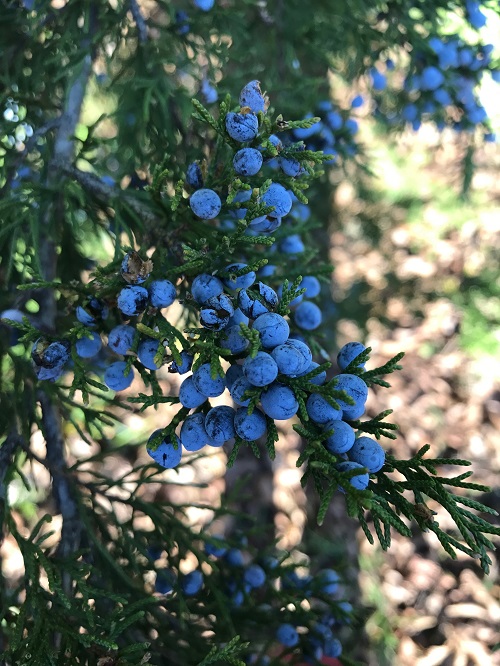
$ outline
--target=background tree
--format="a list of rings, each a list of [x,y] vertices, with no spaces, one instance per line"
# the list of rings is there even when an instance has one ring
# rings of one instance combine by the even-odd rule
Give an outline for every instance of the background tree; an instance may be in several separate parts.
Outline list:
[[[367,518],[383,548],[389,547],[391,527],[410,537],[409,520],[435,533],[450,556],[461,550],[490,566],[488,534],[499,532],[477,513],[493,511],[468,495],[451,495],[446,487],[486,491],[463,476],[438,476],[437,466],[468,464],[456,459],[427,460],[423,449],[408,462],[387,454],[384,467],[346,472],[341,451],[324,446],[333,435],[321,411],[341,406],[347,427],[388,442],[395,428],[385,411],[363,422],[347,383],[340,393],[328,360],[338,348],[328,331],[335,321],[328,286],[331,269],[317,239],[326,233],[327,204],[337,168],[356,176],[374,168],[357,137],[356,110],[369,102],[382,125],[417,128],[422,119],[455,128],[465,138],[463,193],[470,187],[474,146],[494,137],[475,89],[486,71],[499,78],[491,50],[474,32],[456,31],[449,16],[457,16],[480,29],[484,14],[477,3],[335,3],[262,3],[180,6],[167,2],[5,2],[0,20],[3,51],[2,198],[2,402],[1,495],[4,532],[14,538],[23,560],[24,575],[2,590],[2,647],[6,664],[238,663],[237,659],[279,663],[339,656],[337,636],[349,619],[349,605],[338,593],[338,574],[311,562],[311,578],[291,559],[275,552],[273,530],[257,529],[273,512],[270,492],[243,505],[244,486],[230,482],[222,502],[186,500],[175,491],[184,470],[203,463],[207,448],[181,464],[179,481],[146,460],[142,436],[120,438],[123,415],[160,406],[160,430],[149,439],[148,452],[165,467],[177,467],[182,449],[175,435],[193,407],[206,423],[207,403],[178,405],[179,382],[155,370],[168,365],[173,371],[193,356],[195,374],[208,365],[208,382],[272,349],[254,324],[243,321],[232,350],[225,329],[234,304],[246,307],[239,290],[253,272],[280,295],[279,303],[269,302],[269,292],[248,293],[250,320],[256,320],[256,305],[285,318],[322,365],[289,371],[290,350],[279,363],[280,385],[295,396],[304,480],[313,490],[321,523],[340,484],[349,510],[373,541]],[[221,441],[239,480],[243,468],[262,475],[262,489],[270,488],[270,465],[282,420],[263,402],[265,438],[223,436]],[[370,351],[359,345],[354,356],[340,357],[338,366],[365,386],[386,386],[384,376],[398,369],[399,354],[381,368],[364,369]],[[6,489],[20,483],[35,494],[38,464],[50,473],[51,486],[36,497],[41,512],[20,520]],[[228,292],[208,308],[194,286],[197,277],[217,273]],[[443,531],[434,520],[428,497],[447,508],[457,528]],[[242,146],[261,153],[264,163],[257,171],[233,161]],[[133,326],[129,346],[111,345],[111,331],[125,323]],[[271,378],[245,394],[257,415]],[[153,301],[152,280],[169,280],[175,295]],[[126,387],[132,372],[137,376],[139,395],[111,391]],[[192,508],[207,510],[203,531],[192,524]],[[257,79],[269,93],[269,100],[254,86],[239,98],[243,86]],[[119,449],[127,463],[120,474],[111,468]],[[90,447],[86,454],[72,446],[76,436]],[[222,544],[213,536],[224,522],[228,527]],[[62,524],[52,532],[46,523],[60,514]],[[42,435],[46,450],[37,448],[37,432]],[[350,104],[333,101],[339,91]]]

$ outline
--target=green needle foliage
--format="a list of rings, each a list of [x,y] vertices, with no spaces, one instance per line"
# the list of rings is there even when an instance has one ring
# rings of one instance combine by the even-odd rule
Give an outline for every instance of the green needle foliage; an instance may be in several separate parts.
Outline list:
[[[450,557],[460,550],[477,559],[487,573],[497,530],[482,515],[496,513],[473,497],[486,488],[469,481],[470,472],[450,478],[438,470],[468,461],[426,458],[427,446],[406,462],[387,452],[384,466],[361,491],[355,488],[366,468],[339,471],[345,456],[332,454],[324,444],[335,430],[318,424],[309,414],[308,399],[317,393],[329,407],[356,406],[354,397],[338,387],[330,359],[334,349],[331,317],[321,325],[299,326],[298,302],[314,304],[324,314],[332,304],[328,289],[333,268],[327,260],[326,226],[333,168],[352,174],[374,171],[356,134],[350,104],[332,104],[331,79],[341,92],[372,88],[378,108],[400,116],[405,96],[373,90],[373,68],[396,59],[401,75],[413,74],[430,35],[445,35],[448,14],[467,16],[467,5],[453,0],[372,2],[354,0],[276,3],[217,3],[209,10],[182,2],[4,0],[0,13],[0,43],[4,60],[0,73],[0,402],[0,540],[17,553],[18,568],[0,587],[0,655],[5,666],[85,664],[89,666],[295,664],[341,654],[340,636],[353,618],[334,573],[279,549],[271,526],[243,510],[243,482],[217,502],[196,499],[207,487],[205,468],[221,443],[207,437],[188,445],[179,433],[190,418],[207,424],[210,402],[188,407],[158,369],[167,367],[174,376],[186,363],[194,373],[209,363],[211,381],[228,380],[228,370],[271,351],[250,319],[235,326],[245,348],[235,352],[219,324],[202,325],[202,310],[223,321],[240,302],[242,292],[226,285],[252,275],[280,294],[276,302],[254,284],[247,288],[255,307],[279,314],[321,363],[300,374],[278,373],[276,382],[297,400],[294,428],[303,439],[296,463],[319,497],[318,524],[324,521],[335,492],[343,491],[348,514],[357,518],[370,543],[374,532],[384,549],[389,548],[392,529],[410,538],[412,523],[435,534]],[[241,430],[224,442],[227,468],[236,467],[250,451],[262,471],[275,457],[282,424],[263,409],[267,385],[245,390],[246,416],[261,416],[266,433],[248,441]],[[403,351],[381,367],[365,370],[371,351],[368,347],[342,371],[367,386],[389,387],[386,377],[400,368]],[[374,418],[346,420],[356,433],[391,442],[397,429],[386,409]],[[225,282],[227,302],[199,302],[193,292],[193,279],[203,274]],[[254,116],[237,99],[242,86],[259,78],[267,92]],[[152,280],[170,280],[177,299],[166,317],[151,297]],[[233,157],[242,147],[258,149],[264,165],[251,175],[237,170]],[[220,201],[221,213],[203,216],[193,210],[193,195],[201,189],[212,190]],[[227,131],[233,113],[256,120],[256,136],[242,143]],[[121,396],[107,373],[116,364],[143,384]],[[145,305],[132,315],[119,303],[124,289],[146,285]],[[130,343],[120,355],[106,345],[117,326],[133,327]],[[293,210],[276,221],[278,205],[265,198],[277,184]],[[158,422],[155,434],[132,431],[130,416],[146,418],[152,413]],[[469,135],[463,191],[471,185],[475,136]],[[300,628],[293,646],[277,639],[285,624]],[[451,533],[438,527],[439,506],[448,512],[456,527]],[[308,277],[319,278],[320,292],[309,299],[304,281]],[[146,440],[148,452],[174,471],[144,460]],[[165,447],[182,461],[168,465]],[[96,354],[81,352],[97,341]],[[67,351],[60,368],[54,357]],[[286,245],[298,237],[304,247]],[[194,511],[208,518],[193,522]]]

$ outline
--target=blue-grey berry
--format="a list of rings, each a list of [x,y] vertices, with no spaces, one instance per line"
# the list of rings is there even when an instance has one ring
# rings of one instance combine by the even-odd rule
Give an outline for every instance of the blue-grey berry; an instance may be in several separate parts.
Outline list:
[[[368,388],[365,382],[360,377],[347,373],[336,375],[336,389],[345,391],[354,401],[354,405],[349,404],[340,398],[335,399],[343,411],[344,419],[352,420],[361,416],[364,412],[364,406],[366,402],[368,393]]]
[[[176,436],[167,437],[162,440],[157,448],[153,450],[152,445],[153,440],[161,431],[161,429],[157,429],[150,437],[146,449],[147,452],[155,462],[165,468],[169,469],[177,467],[181,461],[182,453],[182,447],[180,442]]]
[[[230,392],[234,384],[237,379],[243,376],[243,372],[242,367],[240,364],[235,363],[228,368],[225,379],[227,388],[228,388]]]
[[[239,190],[233,199],[233,203],[242,203],[247,201],[251,199],[252,194],[252,190],[251,189],[247,190]],[[235,216],[239,219],[243,219],[246,216],[247,210],[246,208],[240,208],[232,211]]]
[[[175,574],[171,571],[167,569],[158,570],[155,585],[155,591],[160,594],[164,595],[168,594],[173,591],[176,580]]]
[[[292,157],[287,157],[281,156],[278,161],[281,168],[285,174],[290,177],[296,177],[305,172],[300,162],[296,159]]]
[[[311,383],[319,386],[325,383],[326,379],[326,371],[322,371],[322,372],[309,379]],[[319,367],[318,363],[312,361],[308,367],[305,371],[298,374],[297,376],[302,376],[306,375],[314,370]]]
[[[193,362],[193,355],[185,350],[180,351],[181,361],[180,366],[174,359],[167,370],[171,373],[175,373],[184,374],[190,370]]]
[[[249,322],[249,318],[237,307],[231,317],[228,326],[236,326],[242,323],[248,326]]]
[[[316,304],[309,301],[304,301],[299,304],[294,312],[294,320],[298,327],[304,330],[311,331],[317,329],[320,325],[322,321],[322,314],[320,309]]]
[[[312,393],[309,397],[306,403],[306,407],[309,417],[315,422],[319,424],[324,424],[330,421],[339,420],[342,418],[342,410],[339,410],[334,407],[319,393]]]
[[[148,291],[144,287],[133,285],[128,285],[121,290],[118,296],[117,302],[119,310],[126,316],[136,316],[142,313],[146,309],[148,302]]]
[[[134,377],[134,373],[131,367],[127,373],[126,370],[127,363],[124,361],[118,361],[109,365],[104,374],[104,382],[111,390],[120,391],[129,387],[132,383]]]
[[[333,638],[325,643],[323,653],[325,657],[336,658],[340,657],[342,653],[342,644],[337,638]]]
[[[248,339],[243,336],[239,325],[232,325],[234,326],[228,325],[224,330],[224,332],[220,339],[220,346],[229,349],[230,353],[235,355],[239,354],[246,350],[250,344]]]
[[[211,441],[212,445],[221,445],[234,437],[235,433],[234,423],[235,411],[232,407],[223,405],[212,408],[207,414],[205,420],[205,429]]]
[[[297,306],[300,302],[301,303],[304,297],[304,294],[299,294],[299,295],[295,297],[291,302],[290,300],[289,306],[293,308]],[[284,285],[280,284],[277,290],[277,293],[280,299],[282,301]]]
[[[71,346],[69,341],[65,340],[50,343],[43,338],[39,338],[34,343],[32,349],[31,356],[33,363],[33,368],[36,375],[39,380],[46,380],[54,382],[63,374],[64,366],[69,359]]]
[[[223,282],[226,287],[234,290],[244,288],[248,288],[256,281],[256,275],[254,271],[250,271],[237,277],[231,274],[243,269],[247,268],[247,264],[241,263],[234,263],[225,267],[225,271],[229,273],[231,277],[223,278]]]
[[[197,368],[197,369],[193,374],[194,387],[201,393],[208,397],[215,397],[221,395],[224,391],[226,387],[224,378],[217,375],[214,379],[212,376],[211,367],[211,363],[205,363]]]
[[[299,234],[292,234],[283,239],[280,243],[279,246],[280,251],[287,254],[299,254],[305,251],[305,246]]]
[[[212,9],[215,3],[215,0],[194,0],[194,2],[195,6],[203,11],[208,11]]]
[[[258,271],[258,276],[261,277],[270,277],[274,275],[276,273],[277,267],[276,265],[268,264],[266,265],[261,267]]]
[[[115,353],[125,355],[131,348],[134,340],[135,330],[132,326],[126,325],[118,325],[111,330],[108,336],[108,345]]]
[[[271,355],[260,350],[254,357],[247,357],[243,364],[243,373],[247,380],[254,386],[262,387],[271,384],[276,378],[278,374],[278,367],[275,361]]]
[[[246,231],[252,231],[260,233],[272,233],[281,226],[282,221],[281,217],[262,216],[257,218],[256,218],[250,222],[249,227]]]
[[[195,570],[181,577],[181,588],[186,596],[194,596],[202,589],[203,585],[203,573],[199,570]],[[200,3],[200,0],[196,1]]]
[[[241,407],[235,412],[234,425],[236,433],[240,438],[246,441],[255,441],[264,435],[266,431],[266,420],[264,414],[258,409],[254,409],[253,414],[248,414],[246,407]]]
[[[252,588],[257,588],[261,587],[264,583],[266,579],[266,575],[264,569],[260,566],[256,564],[251,564],[245,569],[244,576],[244,581]]]
[[[197,408],[207,400],[207,396],[198,391],[194,384],[193,377],[192,375],[183,380],[179,390],[179,399],[182,406],[191,409]]]
[[[297,139],[302,140],[309,138],[320,131],[321,127],[321,122],[317,121],[312,125],[308,128],[300,128],[294,129],[294,134]],[[304,119],[308,119],[313,117],[313,113],[307,113]]]
[[[354,443],[348,454],[349,459],[362,465],[367,468],[368,472],[373,473],[380,471],[385,463],[385,453],[382,447],[375,439],[365,436],[360,436]]]
[[[246,113],[239,113],[229,112],[225,118],[226,129],[230,137],[239,142],[246,142],[250,141],[256,137],[258,133],[258,119],[256,114],[252,112]]]
[[[321,286],[319,280],[314,276],[308,275],[310,276],[304,276],[300,284],[300,289],[306,288],[305,294],[304,294],[306,298],[314,298],[320,294]]]
[[[369,481],[369,473],[363,472],[354,476],[350,480],[350,484],[358,490],[364,490],[368,487]],[[340,463],[335,466],[339,472],[349,472],[355,469],[359,469],[363,470],[364,466],[358,463],[350,461],[345,461]],[[338,487],[341,492],[345,492],[344,488],[341,486]]]
[[[299,642],[299,635],[297,631],[293,625],[286,623],[279,625],[276,635],[277,640],[283,645],[290,648],[295,647]]]
[[[165,308],[171,305],[176,300],[176,289],[172,282],[166,280],[156,280],[151,283],[148,289],[150,302],[153,307],[160,308]]]
[[[234,309],[230,297],[225,294],[220,294],[209,299],[200,310],[200,323],[207,329],[219,331],[226,328],[232,315],[234,314]]]
[[[200,89],[206,104],[212,104],[218,101],[218,93],[216,88],[210,82],[207,78],[203,78]]]
[[[332,420],[324,424],[325,431],[333,430],[333,433],[326,438],[325,443],[327,450],[334,454],[343,454],[349,451],[353,447],[355,440],[355,432],[349,424],[341,420]]]
[[[85,336],[77,340],[75,344],[76,351],[79,356],[83,358],[91,358],[97,355],[100,350],[102,346],[101,336],[96,332],[92,331],[90,333],[90,337]]]
[[[241,373],[241,376],[237,377],[232,384],[230,388],[230,393],[232,398],[234,402],[240,406],[244,407],[248,406],[250,402],[250,398],[245,398],[244,395],[247,390],[256,389]],[[241,368],[243,366],[235,366]]]
[[[275,291],[267,285],[261,282],[257,282],[251,289],[241,289],[238,293],[238,304],[243,313],[252,319],[256,318],[260,315],[274,309],[278,303],[278,297]]]
[[[99,299],[95,297],[91,297],[88,301],[85,307],[86,313],[92,316],[95,324],[98,321],[102,321],[107,319],[109,314],[109,308],[104,302]]]
[[[216,557],[221,557],[225,555],[227,551],[227,547],[224,545],[225,541],[223,536],[214,534],[209,537],[212,542],[207,541],[204,548],[206,555],[212,555]]]
[[[260,82],[257,80],[253,80],[246,84],[241,91],[239,98],[239,103],[241,107],[248,107],[253,113],[265,112],[265,98],[260,88]]]
[[[182,425],[180,432],[180,440],[182,444],[187,451],[194,452],[198,451],[207,444],[209,439],[205,429],[205,416],[201,413],[196,413],[187,416]]]
[[[233,166],[237,174],[247,177],[256,175],[261,169],[263,162],[262,154],[256,148],[243,148],[237,151],[233,159]]]
[[[191,209],[196,216],[202,219],[213,219],[219,214],[222,205],[220,197],[214,190],[203,188],[195,191],[191,196],[189,202]]]
[[[160,348],[160,344],[157,339],[149,338],[145,338],[139,343],[137,351],[138,358],[144,367],[153,371],[158,370],[160,366],[155,363],[154,358]]]
[[[322,592],[326,594],[335,594],[339,588],[340,578],[339,574],[335,570],[329,569],[324,569],[317,573],[316,579],[321,587]]]
[[[200,274],[194,278],[191,287],[191,292],[194,299],[199,303],[204,303],[214,296],[217,296],[223,292],[224,286],[222,282],[218,277],[208,274]]]
[[[64,371],[64,365],[62,364],[56,366],[52,368],[46,368],[39,366],[34,365],[33,369],[36,375],[39,380],[54,382],[61,377]]]
[[[189,185],[195,189],[199,189],[203,188],[203,177],[201,169],[197,162],[192,162],[188,167],[186,173],[186,180]]]
[[[281,185],[277,183],[272,183],[266,191],[261,197],[261,202],[267,206],[271,206],[275,209],[269,213],[269,217],[284,217],[289,213],[292,207],[292,200],[286,189]]]
[[[299,405],[295,395],[292,389],[286,386],[276,383],[269,386],[261,395],[261,404],[263,412],[268,416],[276,420],[287,420],[297,413]]]
[[[362,343],[356,342],[349,342],[342,347],[339,351],[337,357],[337,362],[341,370],[345,370],[347,366],[361,354],[366,348]],[[359,363],[355,366],[358,368],[365,368],[365,363],[359,364]]]
[[[288,339],[290,331],[288,322],[280,315],[276,313],[272,313],[268,312],[261,315],[254,320],[252,328],[259,332],[261,342],[263,346],[268,349],[272,349],[279,345],[284,344]]]
[[[286,342],[274,348],[270,353],[276,362],[280,373],[290,376],[295,376],[299,375],[307,369],[312,359],[312,353],[305,344],[298,345],[296,340],[288,339]]]

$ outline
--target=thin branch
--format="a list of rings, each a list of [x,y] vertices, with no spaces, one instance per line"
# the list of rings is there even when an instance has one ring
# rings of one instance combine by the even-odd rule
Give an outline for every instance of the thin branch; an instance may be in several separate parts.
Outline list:
[[[71,163],[74,153],[74,138],[76,127],[80,117],[84,97],[88,81],[92,67],[92,59],[90,54],[86,54],[82,62],[80,71],[74,81],[69,90],[64,112],[61,117],[59,126],[56,136],[54,147],[54,163]]]
[[[96,7],[91,10],[87,29],[81,41],[82,50],[87,52],[80,62],[79,69],[74,71],[73,80],[68,84],[64,109],[61,115],[54,143],[54,150],[48,165],[47,189],[52,193],[40,218],[40,261],[43,279],[52,283],[57,274],[57,247],[58,241],[55,230],[59,226],[55,222],[64,217],[64,197],[59,183],[61,165],[70,165],[74,158],[75,148],[74,140],[77,124],[80,118],[84,98],[92,68],[92,35],[96,28]],[[80,548],[81,536],[83,527],[79,519],[78,507],[72,492],[67,469],[60,411],[47,392],[41,390],[38,395],[42,410],[42,429],[46,441],[47,457],[52,477],[52,492],[62,517],[61,539],[56,550],[59,557],[66,558]],[[54,290],[49,288],[40,290],[39,300],[41,324],[45,330],[56,331],[57,305]],[[71,574],[66,571],[63,575],[63,589],[68,596],[71,592],[72,584]],[[59,646],[62,634],[58,633],[54,637],[55,645]]]
[[[130,0],[130,9],[137,28],[139,37],[139,41],[143,43],[147,41],[148,35],[146,22],[143,16],[140,8],[136,0]]]
[[[162,219],[154,214],[147,204],[139,200],[134,195],[129,195],[119,188],[108,185],[102,182],[100,178],[90,173],[82,171],[71,165],[67,165],[61,164],[60,168],[66,175],[70,176],[81,185],[81,186],[103,202],[109,204],[114,198],[120,198],[139,216],[148,224],[160,224]]]
[[[47,452],[46,461],[52,477],[52,490],[58,509],[61,513],[63,519],[61,540],[58,547],[57,554],[62,558],[68,557],[79,548],[82,528],[79,518],[78,508],[71,489],[70,474],[67,468],[64,453],[64,441],[61,426],[61,420],[58,408],[53,403],[44,391],[40,391],[38,395],[42,410],[42,423],[47,446]],[[63,587],[67,594],[72,584],[68,579]]]

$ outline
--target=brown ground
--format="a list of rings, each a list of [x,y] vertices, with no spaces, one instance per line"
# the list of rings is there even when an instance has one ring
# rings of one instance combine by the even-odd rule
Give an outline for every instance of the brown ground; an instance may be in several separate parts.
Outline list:
[[[463,314],[453,302],[453,291],[464,288],[463,278],[493,268],[495,279],[499,280],[498,251],[500,247],[499,194],[494,168],[499,154],[492,151],[479,155],[474,187],[489,203],[461,226],[437,235],[432,224],[441,223],[431,201],[422,206],[422,223],[418,225],[406,223],[404,206],[395,205],[382,211],[380,218],[388,220],[383,226],[381,238],[376,246],[349,233],[353,218],[375,215],[357,199],[352,185],[341,182],[336,199],[341,224],[335,222],[330,255],[336,268],[334,292],[343,295],[354,281],[366,282],[368,343],[374,348],[373,362],[379,366],[400,350],[406,351],[402,371],[391,376],[392,388],[370,391],[369,414],[373,415],[389,407],[395,410],[394,418],[401,428],[391,450],[399,458],[411,457],[423,444],[431,443],[431,455],[471,459],[475,480],[493,487],[493,491],[479,499],[500,511],[500,383],[500,358],[465,350],[460,335]],[[490,648],[500,642],[500,607],[499,548],[492,554],[493,564],[490,576],[485,578],[476,562],[464,556],[454,562],[447,558],[434,535],[416,532],[412,541],[396,535],[388,553],[382,555],[360,535],[361,572],[359,580],[363,598],[374,610],[365,627],[374,647],[361,661],[374,666],[391,663],[397,666],[486,666],[500,663],[500,651],[494,654]],[[457,148],[448,146],[431,156],[421,177],[424,192],[428,179],[439,179],[442,187],[450,187],[456,175]],[[341,343],[356,338],[356,327],[351,320],[340,321]],[[403,156],[416,147],[405,136],[397,149]],[[447,515],[435,507],[441,528],[452,527]],[[396,275],[401,291],[393,291],[387,275]],[[498,310],[498,301],[489,304]],[[381,315],[386,318],[382,325],[378,319]]]

